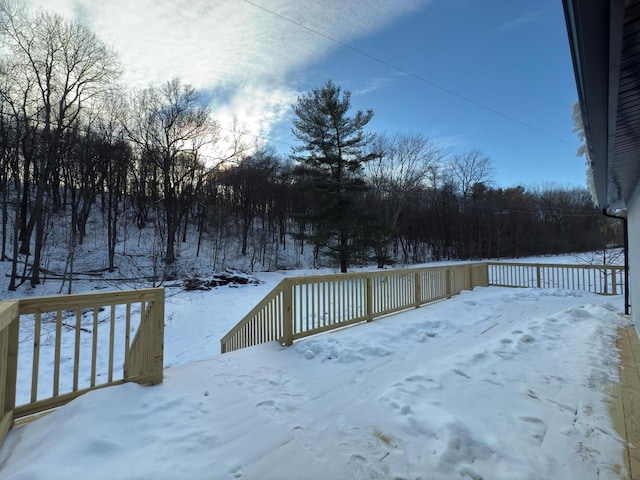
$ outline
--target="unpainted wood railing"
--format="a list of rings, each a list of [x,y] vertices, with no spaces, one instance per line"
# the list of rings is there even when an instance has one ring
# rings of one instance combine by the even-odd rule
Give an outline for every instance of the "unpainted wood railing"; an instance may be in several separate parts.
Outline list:
[[[284,345],[291,345],[294,340],[363,321],[371,321],[375,318],[449,297],[474,286],[488,286],[486,263],[449,266],[421,268],[287,278],[282,281],[229,332],[221,340],[221,352],[223,353],[271,341],[277,341]]]
[[[577,290],[582,290],[605,295],[615,295],[624,293],[624,267],[615,265],[579,265],[557,264],[536,264],[501,262],[488,262],[488,276],[490,285],[495,286],[538,288],[557,288]]]
[[[164,288],[140,290],[32,298],[0,302],[0,445],[15,421],[23,417],[39,413],[64,404],[90,390],[130,382],[151,385],[162,382],[164,330]],[[27,398],[18,398],[17,384],[31,383],[30,394]],[[74,345],[72,357],[63,357],[62,346],[63,338]],[[30,378],[21,378],[25,371],[30,371]],[[132,330],[136,334],[131,341]]]
[[[231,330],[221,340],[221,352],[223,353],[271,341],[277,341],[284,345],[291,345],[294,340],[359,322],[370,321],[378,317],[452,296],[476,286],[493,286],[572,289],[616,295],[624,292],[624,266],[612,266],[548,264],[532,264],[505,262],[483,262],[451,266],[288,278],[283,280]]]

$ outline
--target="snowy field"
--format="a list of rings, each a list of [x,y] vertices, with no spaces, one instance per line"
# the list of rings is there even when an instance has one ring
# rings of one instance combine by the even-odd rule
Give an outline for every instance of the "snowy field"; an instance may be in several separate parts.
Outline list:
[[[564,290],[478,288],[448,300],[358,326],[302,340],[287,349],[271,343],[219,356],[219,339],[284,276],[280,273],[261,273],[259,286],[221,287],[209,292],[167,291],[165,345],[165,379],[162,385],[147,388],[132,384],[91,392],[35,422],[11,431],[0,451],[0,478],[5,479],[365,479],[614,479],[622,463],[623,442],[614,430],[608,413],[607,396],[610,386],[618,381],[615,341],[624,299]],[[20,385],[19,395],[28,394],[28,385]]]

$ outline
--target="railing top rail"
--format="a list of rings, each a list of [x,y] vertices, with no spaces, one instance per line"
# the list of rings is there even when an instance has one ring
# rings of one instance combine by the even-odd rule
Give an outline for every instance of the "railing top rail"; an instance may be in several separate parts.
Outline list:
[[[127,291],[117,291],[79,294],[60,296],[47,296],[19,299],[19,311],[21,315],[47,311],[54,311],[60,309],[71,309],[94,305],[99,305],[103,303],[116,305],[144,301],[149,301],[155,299],[157,294],[165,290],[161,287],[145,289]]]
[[[483,265],[488,262],[471,262],[467,263],[422,267],[400,268],[396,269],[380,270],[375,270],[359,272],[355,272],[328,274],[315,275],[295,277],[288,277],[284,280],[292,284],[310,284],[338,280],[351,280],[372,277],[412,274],[418,273],[424,271],[431,271],[453,269],[466,267],[470,265]]]
[[[490,266],[511,266],[536,267],[550,267],[563,268],[586,269],[596,269],[600,270],[605,269],[624,270],[624,265],[591,265],[587,264],[583,265],[571,264],[536,263],[520,262],[511,262],[491,261],[486,263]]]

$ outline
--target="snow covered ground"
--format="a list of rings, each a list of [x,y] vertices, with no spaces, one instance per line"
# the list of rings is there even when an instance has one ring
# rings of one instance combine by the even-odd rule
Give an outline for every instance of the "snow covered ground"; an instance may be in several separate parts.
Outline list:
[[[0,451],[0,478],[5,479],[353,479],[589,479],[618,478],[614,471],[622,462],[623,443],[613,428],[607,409],[607,391],[617,379],[616,329],[622,325],[623,298],[560,290],[478,288],[448,300],[340,331],[308,338],[286,349],[271,343],[218,356],[220,337],[282,278],[282,273],[262,273],[260,286],[222,287],[209,292],[167,292],[164,384],[150,388],[129,384],[88,393],[44,418],[11,431]]]

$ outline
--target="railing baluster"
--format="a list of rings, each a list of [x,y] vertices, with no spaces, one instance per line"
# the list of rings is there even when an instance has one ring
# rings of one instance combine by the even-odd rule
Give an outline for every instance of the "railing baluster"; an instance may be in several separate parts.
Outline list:
[[[269,304],[269,318],[268,323],[269,341],[277,340],[277,335],[274,329],[275,324],[274,320],[276,316],[275,311],[277,307],[277,301],[278,297],[276,297],[273,302]]]
[[[309,331],[309,284],[305,282],[305,293],[304,297],[305,311],[305,331]]]
[[[56,313],[55,347],[54,358],[54,366],[53,389],[53,397],[58,396],[59,392],[60,374],[61,347],[62,317],[62,310],[58,309]]]
[[[113,381],[113,374],[115,343],[115,319],[116,321],[115,312],[115,306],[113,303],[110,307],[110,335],[109,344],[108,377],[108,381],[111,382]]]
[[[357,279],[352,279],[348,280],[351,297],[349,318],[350,320],[358,317],[359,299],[358,291],[357,286]]]
[[[91,375],[90,386],[94,387],[96,383],[97,357],[98,330],[98,312],[97,307],[94,307],[93,312],[93,324],[92,345],[92,349],[91,353],[92,357],[91,364]]]
[[[82,314],[81,309],[76,309],[76,323],[75,327],[74,350],[74,367],[73,388],[73,392],[76,392],[78,389],[79,380],[80,350],[80,342],[81,324]]]
[[[325,327],[324,305],[325,301],[324,294],[324,282],[320,282],[318,285],[317,310],[318,308],[318,323],[319,327]]]
[[[41,311],[36,311],[35,316],[34,335],[32,363],[32,375],[31,398],[31,402],[35,402],[37,399],[39,364],[39,360],[41,336],[41,326],[42,316]]]
[[[125,313],[125,336],[124,365],[128,370],[129,362],[130,338],[131,322],[131,303],[127,303]],[[128,372],[129,371],[125,372],[125,377],[127,376]]]

